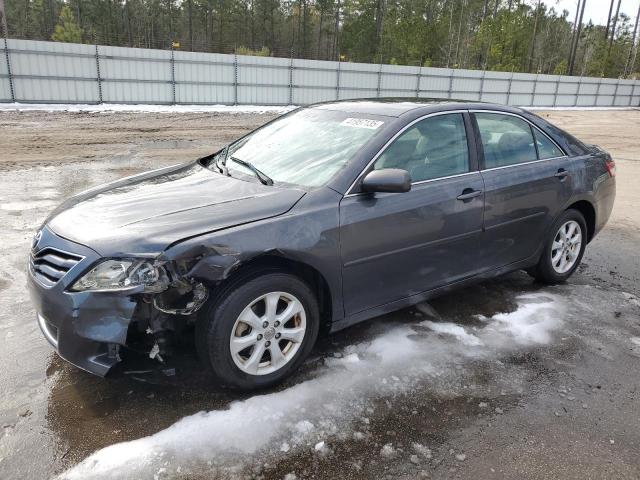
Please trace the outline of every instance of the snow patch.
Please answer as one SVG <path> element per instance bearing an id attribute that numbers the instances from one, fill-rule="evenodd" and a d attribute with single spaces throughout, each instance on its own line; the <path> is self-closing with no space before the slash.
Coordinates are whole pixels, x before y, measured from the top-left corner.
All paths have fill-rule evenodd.
<path id="1" fill-rule="evenodd" d="M 49 208 L 57 205 L 59 202 L 51 200 L 36 200 L 28 202 L 8 202 L 0 204 L 0 209 L 7 211 L 21 212 L 25 210 L 40 209 Z"/>
<path id="2" fill-rule="evenodd" d="M 429 321 L 425 321 L 421 323 L 435 332 L 454 336 L 459 341 L 465 345 L 474 346 L 482 345 L 482 342 L 474 335 L 469 333 L 461 326 L 451 323 L 437 323 Z"/>
<path id="3" fill-rule="evenodd" d="M 315 377 L 284 390 L 252 397 L 231 403 L 227 409 L 196 414 L 183 418 L 170 427 L 151 436 L 110 446 L 98 451 L 61 476 L 65 479 L 112 478 L 143 478 L 166 462 L 205 468 L 213 462 L 214 468 L 237 472 L 239 458 L 243 458 L 244 466 L 249 468 L 266 458 L 287 454 L 298 449 L 312 449 L 320 453 L 329 452 L 325 443 L 335 436 L 360 440 L 365 438 L 370 424 L 368 416 L 373 414 L 372 401 L 401 394 L 409 394 L 424 387 L 424 383 L 444 375 L 455 375 L 455 370 L 463 368 L 465 360 L 494 357 L 524 346 L 541 344 L 551 341 L 553 331 L 561 326 L 565 309 L 563 300 L 551 293 L 537 293 L 516 297 L 517 309 L 512 312 L 499 313 L 489 318 L 471 333 L 465 327 L 447 322 L 424 321 L 420 323 L 390 326 L 379 324 L 384 330 L 369 340 L 345 348 L 341 355 L 318 369 Z M 428 459 L 432 452 L 422 445 L 412 444 L 413 452 Z M 397 450 L 389 444 L 382 447 L 380 454 L 384 457 L 394 456 Z"/>
<path id="4" fill-rule="evenodd" d="M 163 105 L 141 104 L 38 104 L 12 103 L 0 103 L 0 111 L 31 111 L 64 112 L 110 113 L 115 112 L 150 113 L 227 113 L 231 114 L 246 113 L 260 114 L 265 113 L 286 113 L 298 107 L 294 106 L 234 105 Z"/>

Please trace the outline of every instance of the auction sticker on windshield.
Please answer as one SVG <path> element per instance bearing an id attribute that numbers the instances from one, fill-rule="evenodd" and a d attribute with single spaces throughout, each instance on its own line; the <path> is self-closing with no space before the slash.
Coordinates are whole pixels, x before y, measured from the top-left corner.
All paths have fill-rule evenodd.
<path id="1" fill-rule="evenodd" d="M 359 128 L 376 129 L 380 127 L 384 122 L 382 121 L 368 119 L 358 118 L 347 118 L 341 122 L 341 125 Z"/>

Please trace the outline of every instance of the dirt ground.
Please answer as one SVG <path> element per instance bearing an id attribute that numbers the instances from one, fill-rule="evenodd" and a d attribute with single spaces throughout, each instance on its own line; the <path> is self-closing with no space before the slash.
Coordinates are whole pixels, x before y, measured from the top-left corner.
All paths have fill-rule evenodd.
<path id="1" fill-rule="evenodd" d="M 65 478 L 377 478 L 550 478 L 640 478 L 640 254 L 640 111 L 558 111 L 536 112 L 587 142 L 597 144 L 611 152 L 617 164 L 618 199 L 606 229 L 589 245 L 581 267 L 568 284 L 551 288 L 537 285 L 522 271 L 450 294 L 426 305 L 392 314 L 321 340 L 310 360 L 286 385 L 261 395 L 240 395 L 215 388 L 197 369 L 197 360 L 188 352 L 174 374 L 163 373 L 142 357 L 118 368 L 108 379 L 94 378 L 58 359 L 39 332 L 25 289 L 25 264 L 32 235 L 50 210 L 71 194 L 113 179 L 204 155 L 270 119 L 273 114 L 0 112 L 0 461 L 0 479 L 46 478 L 61 474 Z"/>

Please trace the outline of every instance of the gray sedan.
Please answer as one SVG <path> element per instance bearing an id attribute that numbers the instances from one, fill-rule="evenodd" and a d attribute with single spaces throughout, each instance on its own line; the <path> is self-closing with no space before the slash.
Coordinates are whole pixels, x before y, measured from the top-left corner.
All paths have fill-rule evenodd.
<path id="1" fill-rule="evenodd" d="M 615 165 L 610 156 L 596 146 L 587 145 L 528 111 L 504 106 L 467 102 L 388 99 L 333 102 L 298 109 L 269 123 L 211 155 L 189 163 L 131 177 L 81 193 L 57 207 L 36 234 L 29 260 L 29 285 L 40 328 L 62 358 L 89 372 L 104 376 L 135 347 L 162 361 L 170 359 L 176 339 L 191 337 L 204 363 L 220 383 L 243 389 L 268 387 L 290 375 L 311 351 L 320 330 L 332 332 L 385 313 L 416 304 L 454 288 L 523 268 L 541 283 L 564 282 L 578 267 L 586 246 L 605 225 L 615 198 Z"/>

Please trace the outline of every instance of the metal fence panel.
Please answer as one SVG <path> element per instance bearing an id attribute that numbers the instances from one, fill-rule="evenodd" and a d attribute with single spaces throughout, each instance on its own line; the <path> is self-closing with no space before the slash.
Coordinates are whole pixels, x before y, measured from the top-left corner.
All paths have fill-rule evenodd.
<path id="1" fill-rule="evenodd" d="M 503 104 L 507 103 L 507 99 L 508 95 L 505 93 L 485 93 L 483 96 L 482 101 L 487 102 L 495 103 L 499 103 Z"/>
<path id="2" fill-rule="evenodd" d="M 13 87 L 16 100 L 26 102 L 40 102 L 89 103 L 94 102 L 97 95 L 95 67 L 94 48 L 90 45 L 71 44 L 20 40 L 12 40 L 8 42 Z"/>
<path id="3" fill-rule="evenodd" d="M 19 78 L 14 84 L 14 88 L 16 100 L 27 103 L 94 103 L 97 96 L 97 86 L 95 82 L 91 81 L 53 80 L 46 80 L 30 78 Z"/>
<path id="4" fill-rule="evenodd" d="M 138 49 L 131 49 L 123 47 L 108 47 L 100 47 L 100 65 L 102 77 L 106 81 L 127 79 L 132 80 L 171 81 L 171 71 L 170 64 L 171 52 L 167 51 Z"/>
<path id="5" fill-rule="evenodd" d="M 9 80 L 8 78 L 0 77 L 0 102 L 12 102 Z"/>
<path id="6" fill-rule="evenodd" d="M 582 94 L 581 95 L 577 97 L 576 101 L 575 106 L 582 107 L 587 106 L 591 106 L 595 105 L 597 97 L 596 95 Z"/>
<path id="7" fill-rule="evenodd" d="M 278 105 L 285 105 L 289 104 L 289 98 L 290 90 L 288 85 L 280 86 L 272 85 L 267 88 L 263 86 L 238 86 L 238 104 Z"/>
<path id="8" fill-rule="evenodd" d="M 292 84 L 299 87 L 320 87 L 334 89 L 336 86 L 336 71 L 338 62 L 328 62 L 294 59 L 292 62 Z"/>
<path id="9" fill-rule="evenodd" d="M 172 94 L 170 81 L 163 84 L 157 83 L 141 83 L 133 81 L 108 81 L 102 85 L 103 98 L 105 103 L 125 103 L 134 104 L 138 103 L 159 104 L 168 104 L 172 103 Z"/>
<path id="10" fill-rule="evenodd" d="M 175 78 L 176 82 L 205 82 L 227 84 L 232 84 L 234 81 L 235 70 L 234 69 L 234 55 L 185 52 L 174 51 L 174 58 Z"/>
<path id="11" fill-rule="evenodd" d="M 553 105 L 555 97 L 555 95 L 551 94 L 536 94 L 533 100 L 532 106 L 548 106 Z"/>
<path id="12" fill-rule="evenodd" d="M 340 93 L 342 98 L 353 98 L 352 92 L 361 89 L 366 89 L 371 93 L 360 95 L 366 97 L 375 97 L 379 86 L 378 81 L 380 65 L 372 64 L 350 63 L 341 63 L 341 69 L 340 86 L 346 90 Z M 344 92 L 344 97 L 342 96 Z"/>
<path id="13" fill-rule="evenodd" d="M 557 79 L 551 79 L 547 76 L 541 76 L 536 82 L 536 94 L 539 95 L 541 94 L 546 95 L 551 95 L 555 94 L 556 89 Z"/>
<path id="14" fill-rule="evenodd" d="M 4 44 L 4 38 L 0 43 L 0 48 L 3 48 L 3 50 L 0 50 L 0 102 L 13 102 L 12 98 L 8 67 L 7 62 L 7 56 L 4 50 Z"/>
<path id="15" fill-rule="evenodd" d="M 326 100 L 374 97 L 427 97 L 475 100 L 526 106 L 640 106 L 640 81 L 456 69 L 355 63 L 156 50 L 9 39 L 5 50 L 4 41 L 0 45 L 0 101 L 44 102 L 202 104 L 307 104 Z M 10 60 L 11 72 L 7 67 L 7 56 Z"/>
<path id="16" fill-rule="evenodd" d="M 341 88 L 340 93 L 340 100 L 350 99 L 367 98 L 372 98 L 376 97 L 377 93 L 377 89 L 357 89 Z"/>
<path id="17" fill-rule="evenodd" d="M 302 105 L 320 102 L 331 101 L 336 99 L 336 92 L 335 88 L 325 88 L 303 87 L 297 87 L 293 90 L 292 97 L 292 104 L 297 105 Z"/>

